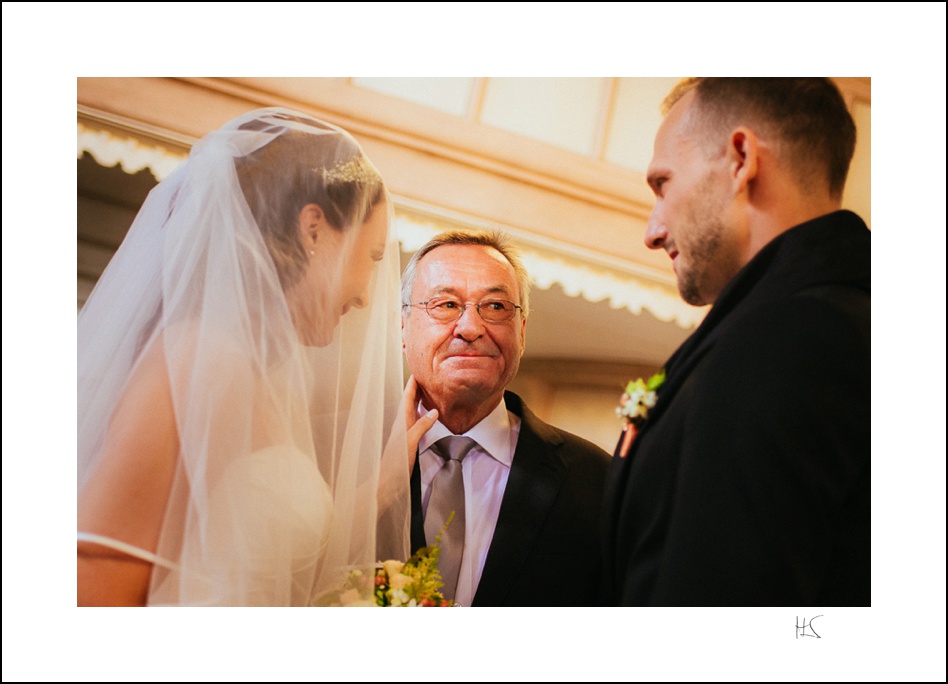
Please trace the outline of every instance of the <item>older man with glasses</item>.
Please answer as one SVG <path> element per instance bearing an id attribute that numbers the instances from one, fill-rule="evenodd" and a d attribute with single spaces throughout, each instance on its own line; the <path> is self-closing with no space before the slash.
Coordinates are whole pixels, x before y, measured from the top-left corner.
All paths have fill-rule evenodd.
<path id="1" fill-rule="evenodd" d="M 524 349 L 530 280 L 512 245 L 503 234 L 453 231 L 438 235 L 416 252 L 402 276 L 403 349 L 418 389 L 418 416 L 436 408 L 439 419 L 421 440 L 412 473 L 412 547 L 433 543 L 440 534 L 441 564 L 445 595 L 466 606 L 590 606 L 598 603 L 600 574 L 600 509 L 610 455 L 586 440 L 540 421 L 507 386 L 515 378 Z"/>

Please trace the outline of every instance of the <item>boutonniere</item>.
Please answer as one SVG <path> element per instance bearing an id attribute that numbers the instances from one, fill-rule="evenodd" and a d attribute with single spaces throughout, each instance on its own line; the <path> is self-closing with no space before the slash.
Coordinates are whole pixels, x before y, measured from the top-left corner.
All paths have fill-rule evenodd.
<path id="1" fill-rule="evenodd" d="M 651 409 L 655 406 L 659 390 L 665 381 L 665 369 L 650 377 L 647 381 L 640 378 L 628 383 L 616 409 L 617 416 L 625 421 L 619 454 L 620 457 L 625 457 L 628 452 L 640 426 L 645 422 Z"/>

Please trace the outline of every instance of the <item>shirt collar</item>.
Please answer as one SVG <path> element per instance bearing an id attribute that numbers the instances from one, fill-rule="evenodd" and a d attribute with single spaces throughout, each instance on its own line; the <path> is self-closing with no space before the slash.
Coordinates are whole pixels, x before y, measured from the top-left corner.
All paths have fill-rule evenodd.
<path id="1" fill-rule="evenodd" d="M 474 439 L 482 450 L 499 462 L 509 467 L 512 463 L 513 455 L 510 442 L 510 431 L 512 427 L 509 414 L 507 410 L 505 401 L 502 397 L 499 403 L 492 412 L 462 435 Z M 419 454 L 425 451 L 441 438 L 454 435 L 439 419 L 422 437 L 419 443 Z M 416 412 L 419 417 L 427 412 L 419 401 Z"/>

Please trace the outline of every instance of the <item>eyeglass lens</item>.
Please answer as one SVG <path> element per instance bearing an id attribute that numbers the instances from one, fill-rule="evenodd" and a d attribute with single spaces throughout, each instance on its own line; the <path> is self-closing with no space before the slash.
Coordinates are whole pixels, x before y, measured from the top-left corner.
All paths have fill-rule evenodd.
<path id="1" fill-rule="evenodd" d="M 432 318 L 441 322 L 446 322 L 456 320 L 461 317 L 466 307 L 470 305 L 475 307 L 480 315 L 485 321 L 496 323 L 509 321 L 515 315 L 517 307 L 514 303 L 507 300 L 490 298 L 482 300 L 475 304 L 466 304 L 454 298 L 437 298 L 426 302 L 426 310 Z"/>

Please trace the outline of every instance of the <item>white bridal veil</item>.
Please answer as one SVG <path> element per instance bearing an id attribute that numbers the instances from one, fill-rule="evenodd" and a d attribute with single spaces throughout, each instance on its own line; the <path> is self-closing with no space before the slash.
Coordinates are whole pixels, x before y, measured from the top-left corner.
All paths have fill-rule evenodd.
<path id="1" fill-rule="evenodd" d="M 127 236 L 80 313 L 78 323 L 78 481 L 80 541 L 153 562 L 147 599 L 151 605 L 309 605 L 318 594 L 339 584 L 348 568 L 371 566 L 376 560 L 379 479 L 383 449 L 389 444 L 385 502 L 395 502 L 386 516 L 385 548 L 408 556 L 408 474 L 400 400 L 402 387 L 398 294 L 399 260 L 396 240 L 390 226 L 391 205 L 380 177 L 351 135 L 298 112 L 272 108 L 250 112 L 200 139 L 183 165 L 150 193 Z M 122 449 L 120 435 L 133 434 L 167 414 L 172 417 L 178 447 L 167 485 L 157 487 L 163 511 L 153 536 L 131 533 L 136 520 L 148 518 L 149 495 L 128 494 L 143 481 L 152 489 L 147 456 Z M 142 396 L 143 377 L 168 390 Z"/>

